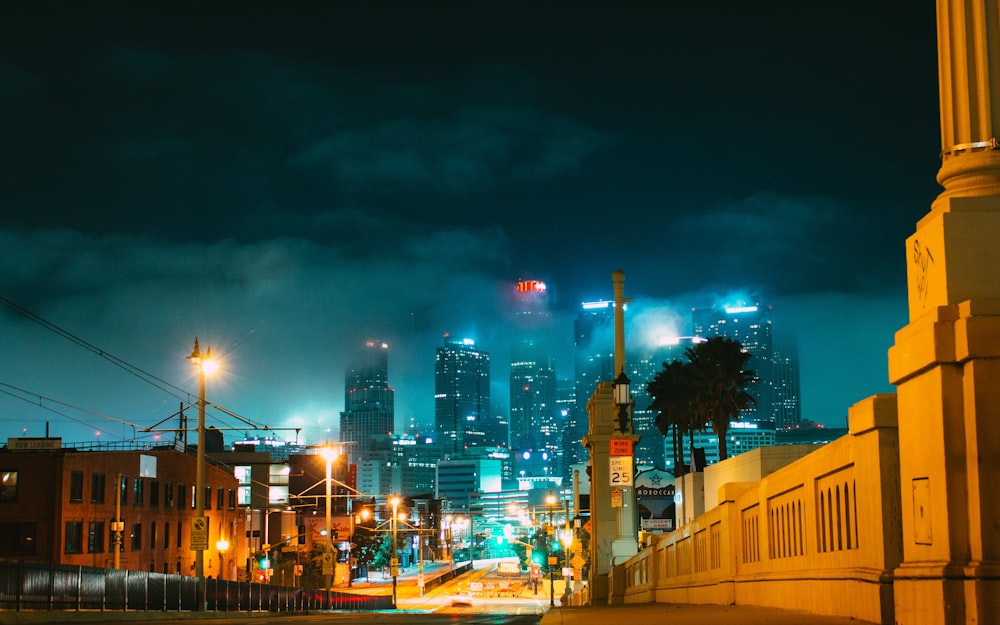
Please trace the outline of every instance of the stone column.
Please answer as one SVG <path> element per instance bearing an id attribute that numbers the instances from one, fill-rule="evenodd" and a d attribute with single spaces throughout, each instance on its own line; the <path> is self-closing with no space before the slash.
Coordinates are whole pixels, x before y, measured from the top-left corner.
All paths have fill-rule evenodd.
<path id="1" fill-rule="evenodd" d="M 587 403 L 588 431 L 582 442 L 589 452 L 590 490 L 590 560 L 589 579 L 592 604 L 609 601 L 609 574 L 614 563 L 620 564 L 637 553 L 637 543 L 634 488 L 619 488 L 622 498 L 613 500 L 610 469 L 612 440 L 631 439 L 633 446 L 640 439 L 629 424 L 627 433 L 620 430 L 618 416 L 619 409 L 615 402 L 614 380 L 601 381 Z M 623 294 L 624 272 L 614 271 L 613 276 L 615 304 L 615 368 L 619 372 L 625 369 L 624 328 L 624 304 L 628 301 Z"/>
<path id="2" fill-rule="evenodd" d="M 937 0 L 942 150 L 942 165 L 937 178 L 944 189 L 906 243 L 909 324 L 896 334 L 895 345 L 889 350 L 889 374 L 898 389 L 903 563 L 894 573 L 895 621 L 901 625 L 989 623 L 1000 611 L 1000 498 L 987 488 L 1000 476 L 1000 203 L 1000 152 L 996 137 L 1000 123 L 1000 15 L 996 0 Z"/>

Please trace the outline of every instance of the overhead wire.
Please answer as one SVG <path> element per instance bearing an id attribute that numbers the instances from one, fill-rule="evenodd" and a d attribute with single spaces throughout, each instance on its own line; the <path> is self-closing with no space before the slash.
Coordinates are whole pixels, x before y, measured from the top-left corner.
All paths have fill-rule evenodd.
<path id="1" fill-rule="evenodd" d="M 188 407 L 196 406 L 195 394 L 122 359 L 49 321 L 0 294 L 0 303 L 16 313 L 84 349 L 108 361 L 133 376 L 182 402 L 186 402 Z M 252 429 L 261 430 L 271 430 L 268 426 L 243 417 L 235 412 L 212 403 L 206 402 L 206 406 L 211 406 L 223 413 L 237 419 Z M 52 402 L 134 427 L 143 427 L 126 421 L 74 406 L 70 404 L 49 398 L 45 398 Z M 93 427 L 92 425 L 58 412 L 39 403 L 40 406 L 74 421 Z M 26 391 L 0 382 L 5 386 L 42 398 L 40 394 Z M 11 393 L 4 393 L 24 400 L 28 400 Z"/>

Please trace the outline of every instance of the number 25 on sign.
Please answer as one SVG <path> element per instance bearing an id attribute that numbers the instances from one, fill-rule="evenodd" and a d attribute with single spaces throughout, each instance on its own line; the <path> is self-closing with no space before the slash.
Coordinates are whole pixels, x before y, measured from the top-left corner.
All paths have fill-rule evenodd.
<path id="1" fill-rule="evenodd" d="M 610 486 L 632 486 L 633 460 L 632 456 L 609 456 L 610 466 Z"/>

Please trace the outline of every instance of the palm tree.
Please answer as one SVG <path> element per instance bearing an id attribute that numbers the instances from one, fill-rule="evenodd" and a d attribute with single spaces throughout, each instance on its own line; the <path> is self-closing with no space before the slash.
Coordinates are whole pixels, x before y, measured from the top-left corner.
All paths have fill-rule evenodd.
<path id="1" fill-rule="evenodd" d="M 714 337 L 687 349 L 686 354 L 695 372 L 698 399 L 697 411 L 702 418 L 701 423 L 709 422 L 718 439 L 720 461 L 728 457 L 726 440 L 730 422 L 739 418 L 740 413 L 756 404 L 756 400 L 744 389 L 756 381 L 755 372 L 745 367 L 751 356 L 738 341 L 725 337 Z"/>
<path id="2" fill-rule="evenodd" d="M 697 397 L 696 388 L 692 380 L 692 371 L 689 363 L 675 360 L 669 363 L 663 362 L 663 369 L 647 384 L 647 392 L 652 398 L 649 408 L 658 411 L 654 424 L 658 431 L 665 436 L 672 432 L 672 443 L 674 458 L 675 475 L 681 476 L 687 472 L 683 460 L 683 438 L 685 434 L 690 435 L 696 424 L 694 408 Z"/>

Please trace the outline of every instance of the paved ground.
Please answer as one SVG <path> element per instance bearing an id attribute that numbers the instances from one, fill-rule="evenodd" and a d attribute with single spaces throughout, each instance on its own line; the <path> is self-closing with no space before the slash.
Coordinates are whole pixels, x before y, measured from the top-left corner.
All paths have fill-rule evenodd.
<path id="1" fill-rule="evenodd" d="M 864 625 L 863 621 L 842 617 L 819 616 L 801 612 L 749 606 L 684 605 L 670 604 L 638 604 L 640 605 L 557 607 L 550 609 L 543 617 L 540 625 L 629 625 L 659 623 L 668 623 L 672 625 Z"/>

